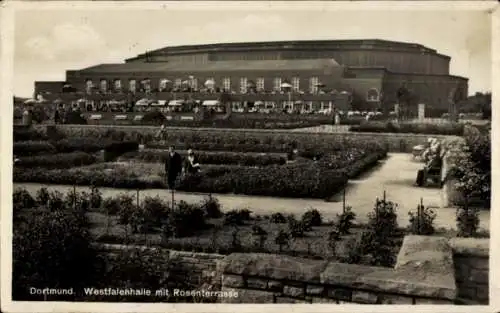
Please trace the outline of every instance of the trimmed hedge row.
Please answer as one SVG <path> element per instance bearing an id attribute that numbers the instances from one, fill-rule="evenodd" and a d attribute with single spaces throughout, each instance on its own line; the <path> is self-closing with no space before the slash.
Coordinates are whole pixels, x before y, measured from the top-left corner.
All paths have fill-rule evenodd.
<path id="1" fill-rule="evenodd" d="M 43 154 L 66 153 L 80 151 L 88 153 L 92 153 L 104 150 L 120 154 L 138 149 L 138 143 L 133 141 L 127 141 L 119 142 L 111 140 L 107 140 L 98 138 L 73 138 L 69 139 L 65 139 L 57 141 L 28 141 L 14 142 L 13 150 L 13 154 L 19 156 L 31 156 Z"/>
<path id="2" fill-rule="evenodd" d="M 196 151 L 196 155 L 201 164 L 213 164 L 217 165 L 236 164 L 244 166 L 259 166 L 278 165 L 282 165 L 286 163 L 286 157 L 274 154 L 265 154 L 261 155 L 255 154 L 244 154 L 233 152 L 227 152 L 223 151 L 219 152 Z M 160 162 L 164 163 L 168 156 L 168 151 L 162 150 L 144 150 L 146 151 L 131 152 L 124 154 L 119 158 L 126 160 L 136 160 L 146 162 Z M 180 153 L 184 157 L 186 157 L 186 153 L 184 151 Z"/>
<path id="3" fill-rule="evenodd" d="M 188 192 L 225 193 L 285 197 L 320 198 L 326 198 L 341 190 L 347 182 L 348 178 L 344 171 L 334 170 L 326 170 L 314 164 L 304 164 L 300 166 L 269 166 L 265 168 L 258 168 L 231 166 L 218 168 L 195 175 L 187 176 L 180 180 L 177 189 Z M 135 175 L 121 171 L 107 172 L 96 171 L 90 172 L 82 170 L 68 170 L 20 169 L 14 168 L 14 182 L 50 183 L 70 185 L 91 185 L 99 187 L 128 188 L 132 189 L 155 188 L 166 188 L 165 181 L 160 177 L 153 179 L 141 179 Z"/>
<path id="4" fill-rule="evenodd" d="M 441 135 L 447 135 L 462 136 L 464 132 L 464 124 L 458 123 L 435 124 L 425 123 L 404 123 L 382 122 L 366 122 L 366 123 L 351 126 L 349 130 L 353 132 L 362 132 L 385 133 L 413 133 L 418 134 Z"/>
<path id="5" fill-rule="evenodd" d="M 92 164 L 96 162 L 96 157 L 87 153 L 83 152 L 73 152 L 71 153 L 62 153 L 46 155 L 35 156 L 21 157 L 19 163 L 14 164 L 16 167 L 25 168 L 35 167 L 46 168 L 71 168 L 71 167 L 88 165 Z"/>
<path id="6" fill-rule="evenodd" d="M 22 126 L 14 126 L 13 129 L 13 140 L 14 142 L 21 141 L 43 141 L 48 139 L 48 138 L 45 134 L 40 131 L 30 128 Z"/>

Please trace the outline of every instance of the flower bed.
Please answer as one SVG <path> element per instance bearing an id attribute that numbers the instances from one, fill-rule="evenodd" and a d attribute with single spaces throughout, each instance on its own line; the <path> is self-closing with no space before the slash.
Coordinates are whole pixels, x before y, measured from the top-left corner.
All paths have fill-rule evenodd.
<path id="1" fill-rule="evenodd" d="M 418 134 L 441 135 L 447 135 L 462 136 L 464 132 L 464 124 L 458 123 L 433 124 L 427 123 L 403 123 L 381 122 L 368 122 L 358 125 L 354 125 L 350 127 L 350 131 L 355 132 L 389 133 L 411 133 Z"/>
<path id="2" fill-rule="evenodd" d="M 96 162 L 96 157 L 90 154 L 83 152 L 73 152 L 71 153 L 62 153 L 46 155 L 35 156 L 21 157 L 19 161 L 15 166 L 22 168 L 31 168 L 35 167 L 46 168 L 67 168 L 92 164 Z"/>
<path id="3" fill-rule="evenodd" d="M 282 165 L 286 163 L 286 159 L 283 155 L 275 154 L 246 154 L 234 152 L 223 151 L 217 152 L 197 151 L 196 154 L 200 163 L 203 164 L 238 164 L 244 166 L 257 166 L 278 165 Z M 164 150 L 143 150 L 145 151 L 131 152 L 125 154 L 120 157 L 121 160 L 136 160 L 146 162 L 159 162 L 164 163 L 168 155 L 168 151 Z M 184 158 L 186 155 L 186 151 L 180 151 L 180 153 Z"/>

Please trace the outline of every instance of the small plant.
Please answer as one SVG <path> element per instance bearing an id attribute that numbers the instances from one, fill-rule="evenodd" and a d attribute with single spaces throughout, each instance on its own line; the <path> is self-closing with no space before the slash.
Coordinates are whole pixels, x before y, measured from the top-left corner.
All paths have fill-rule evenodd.
<path id="1" fill-rule="evenodd" d="M 285 216 L 281 213 L 277 212 L 278 213 L 273 213 L 270 218 L 270 222 L 272 223 L 279 224 L 283 224 L 287 222 L 287 220 Z"/>
<path id="2" fill-rule="evenodd" d="M 311 226 L 312 227 L 317 226 L 321 226 L 322 224 L 322 219 L 321 215 L 318 210 L 314 209 L 310 209 L 304 213 L 302 217 L 302 221 L 307 225 Z"/>
<path id="3" fill-rule="evenodd" d="M 230 225 L 241 226 L 245 224 L 245 222 L 251 220 L 251 215 L 250 217 L 251 212 L 247 209 L 244 209 L 240 210 L 231 210 L 224 214 L 224 224 L 226 225 Z"/>
<path id="4" fill-rule="evenodd" d="M 239 237 L 239 228 L 237 227 L 235 227 L 231 235 L 231 247 L 232 249 L 237 251 L 241 249 L 242 245 L 241 246 L 241 241 Z"/>
<path id="5" fill-rule="evenodd" d="M 103 200 L 102 194 L 100 190 L 95 186 L 93 186 L 91 187 L 90 198 L 90 202 L 91 208 L 97 208 L 101 207 Z"/>
<path id="6" fill-rule="evenodd" d="M 279 251 L 280 253 L 282 252 L 284 247 L 290 248 L 290 234 L 283 230 L 280 230 L 276 236 L 274 240 L 275 242 L 279 247 Z"/>
<path id="7" fill-rule="evenodd" d="M 458 233 L 457 236 L 460 237 L 476 237 L 478 230 L 480 221 L 479 216 L 479 210 L 471 208 L 464 207 L 466 208 L 460 208 L 457 212 L 457 217 L 456 217 Z"/>
<path id="8" fill-rule="evenodd" d="M 288 226 L 289 232 L 292 238 L 300 238 L 305 236 L 305 232 L 309 231 L 311 230 L 311 226 L 307 224 L 303 221 L 297 221 L 293 216 L 289 216 L 288 219 Z"/>
<path id="9" fill-rule="evenodd" d="M 45 206 L 47 205 L 50 198 L 50 194 L 47 188 L 43 187 L 38 190 L 36 194 L 36 202 L 40 205 Z"/>
<path id="10" fill-rule="evenodd" d="M 206 228 L 205 212 L 199 205 L 191 204 L 181 200 L 178 203 L 176 208 L 170 211 L 167 222 L 174 231 L 175 237 L 184 237 L 191 236 L 197 232 L 201 230 Z"/>
<path id="11" fill-rule="evenodd" d="M 207 218 L 220 218 L 222 215 L 221 207 L 222 207 L 218 199 L 217 198 L 212 196 L 213 195 L 208 195 L 204 200 L 202 204 L 202 205 L 205 210 Z"/>
<path id="12" fill-rule="evenodd" d="M 257 225 L 254 225 L 252 228 L 252 235 L 256 238 L 255 242 L 255 246 L 262 250 L 264 247 L 265 241 L 267 240 L 268 234 L 263 228 Z"/>
<path id="13" fill-rule="evenodd" d="M 342 214 L 337 214 L 337 223 L 336 221 L 338 232 L 339 230 L 340 235 L 346 235 L 350 233 L 350 229 L 351 229 L 354 223 L 352 222 L 356 219 L 356 214 L 352 211 L 352 207 L 348 206 L 348 208 L 347 206 Z"/>
<path id="14" fill-rule="evenodd" d="M 36 202 L 31 195 L 26 189 L 16 188 L 13 194 L 13 208 L 15 212 L 18 211 L 29 208 L 33 208 L 36 204 Z"/>
<path id="15" fill-rule="evenodd" d="M 434 210 L 424 207 L 423 204 L 418 204 L 416 212 L 411 211 L 407 214 L 409 214 L 409 219 L 410 223 L 409 227 L 412 234 L 423 235 L 431 235 L 435 233 L 435 228 L 433 224 L 436 217 L 437 216 Z"/>

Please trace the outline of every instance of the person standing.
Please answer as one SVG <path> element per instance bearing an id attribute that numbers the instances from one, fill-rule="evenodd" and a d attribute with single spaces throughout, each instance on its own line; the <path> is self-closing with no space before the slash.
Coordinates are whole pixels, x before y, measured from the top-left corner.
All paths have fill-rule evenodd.
<path id="1" fill-rule="evenodd" d="M 175 189 L 175 185 L 177 178 L 182 171 L 182 157 L 175 150 L 175 146 L 169 146 L 169 153 L 166 160 L 165 165 L 165 171 L 167 179 L 167 182 L 169 189 L 173 190 Z"/>

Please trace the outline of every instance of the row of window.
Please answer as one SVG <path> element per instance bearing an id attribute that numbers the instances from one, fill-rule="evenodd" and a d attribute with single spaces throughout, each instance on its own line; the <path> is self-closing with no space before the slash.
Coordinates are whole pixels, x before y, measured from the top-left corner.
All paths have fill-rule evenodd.
<path id="1" fill-rule="evenodd" d="M 198 79 L 194 78 L 191 78 L 184 80 L 178 78 L 173 81 L 166 79 L 161 79 L 159 82 L 159 90 L 164 91 L 171 87 L 178 89 L 185 87 L 195 90 L 199 89 Z M 300 83 L 301 81 L 299 77 L 293 77 L 290 82 L 279 77 L 273 79 L 273 91 L 280 91 L 284 89 L 289 89 L 298 92 L 300 91 Z M 240 92 L 245 93 L 249 91 L 249 89 L 254 89 L 257 91 L 263 91 L 265 88 L 265 80 L 263 77 L 257 78 L 255 82 L 250 80 L 246 77 L 240 77 Z M 98 88 L 101 92 L 106 92 L 111 89 L 118 91 L 123 89 L 122 82 L 119 78 L 112 81 L 112 87 L 108 86 L 109 81 L 105 79 L 101 79 Z M 319 77 L 311 77 L 309 80 L 309 91 L 312 93 L 318 93 L 320 85 Z M 150 79 L 144 79 L 140 81 L 140 89 L 146 92 L 150 92 L 152 88 Z M 222 88 L 227 91 L 232 91 L 232 85 L 231 78 L 226 77 L 222 79 Z M 131 78 L 128 82 L 128 90 L 132 92 L 136 92 L 138 88 L 137 80 Z M 214 78 L 208 78 L 203 84 L 206 89 L 215 89 L 216 83 Z M 93 80 L 88 79 L 86 82 L 86 89 L 87 93 L 91 93 L 95 88 Z"/>

